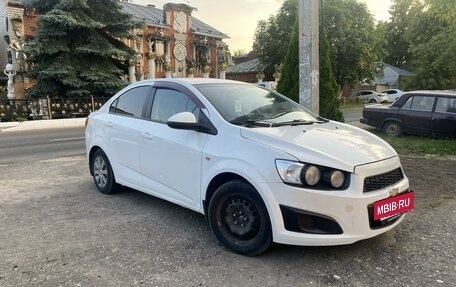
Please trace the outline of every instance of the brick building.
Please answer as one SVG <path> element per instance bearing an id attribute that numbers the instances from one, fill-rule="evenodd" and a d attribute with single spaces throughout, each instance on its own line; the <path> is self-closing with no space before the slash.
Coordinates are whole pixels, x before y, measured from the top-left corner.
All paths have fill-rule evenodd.
<path id="1" fill-rule="evenodd" d="M 226 70 L 226 54 L 225 45 L 222 40 L 228 38 L 228 36 L 191 15 L 195 8 L 185 4 L 167 3 L 161 10 L 152 5 L 145 6 L 124 2 L 119 2 L 124 12 L 131 14 L 134 18 L 145 23 L 144 28 L 132 31 L 138 36 L 137 40 L 125 40 L 126 44 L 135 49 L 138 54 L 137 60 L 130 63 L 128 78 L 131 83 L 141 79 L 163 77 L 173 75 L 178 77 L 197 76 L 195 77 L 207 76 L 208 71 L 211 77 L 219 77 L 219 71 Z M 26 55 L 21 52 L 21 48 L 33 37 L 37 24 L 37 15 L 31 10 L 25 10 L 21 0 L 3 0 L 0 4 L 0 15 L 4 15 L 4 21 L 0 21 L 0 33 L 4 34 L 5 41 L 0 41 L 0 66 L 5 67 L 7 63 L 11 63 L 17 72 L 14 85 L 15 92 L 18 99 L 26 97 L 24 91 L 33 84 L 26 76 L 29 66 L 25 61 Z M 2 72 L 2 85 L 4 86 L 7 79 Z"/>

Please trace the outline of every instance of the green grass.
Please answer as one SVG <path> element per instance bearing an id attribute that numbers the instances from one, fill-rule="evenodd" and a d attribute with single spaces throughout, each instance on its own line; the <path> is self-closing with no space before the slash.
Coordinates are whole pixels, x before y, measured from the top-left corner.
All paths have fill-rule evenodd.
<path id="1" fill-rule="evenodd" d="M 456 156 L 456 138 L 440 139 L 436 139 L 428 137 L 422 137 L 403 135 L 400 137 L 394 137 L 387 135 L 381 130 L 372 128 L 366 129 L 371 132 L 380 137 L 389 143 L 392 147 L 396 149 L 399 154 L 410 155 L 419 155 L 448 156 Z"/>
<path id="2" fill-rule="evenodd" d="M 342 109 L 355 109 L 362 108 L 367 104 L 363 103 L 341 103 L 339 108 Z"/>

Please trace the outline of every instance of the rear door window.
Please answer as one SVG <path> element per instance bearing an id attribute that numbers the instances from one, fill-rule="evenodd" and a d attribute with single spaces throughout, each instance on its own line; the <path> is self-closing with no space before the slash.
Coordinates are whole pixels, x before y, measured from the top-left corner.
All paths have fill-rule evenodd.
<path id="1" fill-rule="evenodd" d="M 456 113 L 456 98 L 450 98 L 442 97 L 438 97 L 435 111 L 437 112 L 444 113 Z"/>
<path id="2" fill-rule="evenodd" d="M 141 86 L 127 91 L 123 94 L 111 104 L 110 108 L 110 112 L 115 114 L 124 115 L 128 116 L 141 118 L 143 113 L 144 106 L 150 90 L 150 86 Z"/>

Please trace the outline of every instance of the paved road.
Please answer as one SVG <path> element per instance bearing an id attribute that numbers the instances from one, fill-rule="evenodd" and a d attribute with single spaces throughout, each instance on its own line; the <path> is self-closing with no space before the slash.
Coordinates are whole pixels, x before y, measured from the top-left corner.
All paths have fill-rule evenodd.
<path id="1" fill-rule="evenodd" d="M 455 162 L 423 158 L 401 158 L 416 195 L 416 207 L 397 228 L 377 237 L 346 246 L 322 247 L 299 247 L 275 244 L 272 249 L 261 256 L 253 258 L 233 254 L 218 243 L 202 215 L 139 192 L 128 190 L 109 196 L 97 192 L 89 173 L 84 155 L 27 162 L 0 164 L 0 287 L 59 286 L 133 286 L 204 287 L 221 286 L 270 287 L 285 286 L 313 287 L 426 286 L 456 286 L 456 198 L 454 187 L 456 183 Z"/>
<path id="2" fill-rule="evenodd" d="M 48 129 L 25 131 L 11 132 L 0 132 L 0 163 L 4 163 L 27 160 L 31 161 L 54 158 L 65 156 L 81 155 L 85 153 L 84 140 L 84 130 L 80 127 L 75 128 Z"/>
<path id="3" fill-rule="evenodd" d="M 456 177 L 455 162 L 428 158 L 401 158 L 413 189 L 416 193 L 416 206 L 399 227 L 378 237 L 346 246 L 324 247 L 298 247 L 275 244 L 271 250 L 256 258 L 243 257 L 229 252 L 219 244 L 210 231 L 204 216 L 145 194 L 127 189 L 110 197 L 98 193 L 89 174 L 84 152 L 83 128 L 67 128 L 61 129 L 6 133 L 0 133 L 0 286 L 220 286 L 342 286 L 453 286 L 456 281 L 456 245 L 454 239 L 456 232 Z M 356 122 L 356 111 L 348 111 L 347 122 Z"/>

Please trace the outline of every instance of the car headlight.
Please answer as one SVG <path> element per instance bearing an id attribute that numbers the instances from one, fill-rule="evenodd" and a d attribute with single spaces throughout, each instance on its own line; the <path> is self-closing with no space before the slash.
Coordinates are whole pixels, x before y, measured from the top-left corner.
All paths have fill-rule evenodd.
<path id="1" fill-rule="evenodd" d="M 304 177 L 304 181 L 307 185 L 312 186 L 314 186 L 318 184 L 321 178 L 321 172 L 319 168 L 313 165 L 306 165 L 302 171 L 302 176 Z"/>
<path id="2" fill-rule="evenodd" d="M 304 164 L 296 162 L 289 161 L 283 160 L 276 160 L 276 166 L 279 174 L 282 180 L 286 183 L 294 184 L 298 184 L 300 185 L 303 183 L 301 179 L 301 172 L 304 166 Z"/>
<path id="3" fill-rule="evenodd" d="M 276 163 L 277 170 L 284 183 L 296 185 L 301 185 L 317 189 L 327 189 L 328 187 L 332 189 L 341 189 L 346 186 L 347 178 L 347 172 L 341 171 L 336 169 L 310 164 L 278 159 Z"/>
<path id="4" fill-rule="evenodd" d="M 329 172 L 327 176 L 329 180 L 326 181 L 330 184 L 331 184 L 331 186 L 335 188 L 339 188 L 343 186 L 345 182 L 345 177 L 344 173 L 339 170 L 334 170 L 330 172 Z"/>

